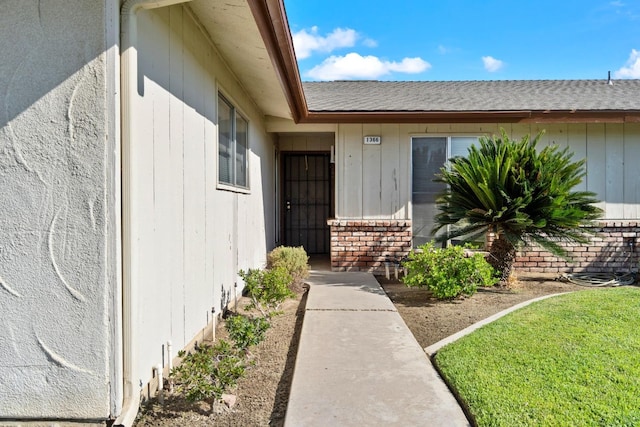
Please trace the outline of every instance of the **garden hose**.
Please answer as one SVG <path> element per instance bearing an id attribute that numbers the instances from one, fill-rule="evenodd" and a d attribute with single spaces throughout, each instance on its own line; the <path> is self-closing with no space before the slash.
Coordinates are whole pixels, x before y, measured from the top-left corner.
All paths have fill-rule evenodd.
<path id="1" fill-rule="evenodd" d="M 563 274 L 561 278 L 577 285 L 593 287 L 622 286 L 632 285 L 636 280 L 636 273 L 572 273 L 570 274 Z"/>

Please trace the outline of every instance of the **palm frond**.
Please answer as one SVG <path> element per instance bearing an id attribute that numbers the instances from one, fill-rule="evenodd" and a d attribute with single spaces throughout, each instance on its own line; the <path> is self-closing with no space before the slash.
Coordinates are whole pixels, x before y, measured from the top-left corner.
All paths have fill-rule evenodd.
<path id="1" fill-rule="evenodd" d="M 454 157 L 441 170 L 438 181 L 447 184 L 447 188 L 437 199 L 438 213 L 435 218 L 434 232 L 448 227 L 449 231 L 439 239 L 480 235 L 488 230 L 495 230 L 516 247 L 529 242 L 534 242 L 558 256 L 567 256 L 562 247 L 561 242 L 584 242 L 589 231 L 589 226 L 602 215 L 602 210 L 595 206 L 598 202 L 594 193 L 583 191 L 572 191 L 585 175 L 585 160 L 572 161 L 573 156 L 568 147 L 562 148 L 553 144 L 538 150 L 537 145 L 544 132 L 539 133 L 532 139 L 527 135 L 519 140 L 511 140 L 502 128 L 499 136 L 481 137 L 477 146 L 471 146 L 466 157 Z"/>

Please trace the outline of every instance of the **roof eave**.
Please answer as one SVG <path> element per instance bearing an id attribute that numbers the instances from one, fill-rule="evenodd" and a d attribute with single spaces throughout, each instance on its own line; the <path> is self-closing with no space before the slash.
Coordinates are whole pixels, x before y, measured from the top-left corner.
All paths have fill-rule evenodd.
<path id="1" fill-rule="evenodd" d="M 249 5 L 281 84 L 295 123 L 432 123 L 561 123 L 640 123 L 640 110 L 587 110 L 507 111 L 337 111 L 309 111 L 303 89 L 283 0 L 248 0 Z"/>
<path id="2" fill-rule="evenodd" d="M 248 3 L 264 42 L 268 53 L 278 76 L 283 90 L 291 111 L 293 119 L 296 123 L 300 122 L 308 113 L 306 101 L 293 47 L 293 43 L 284 6 L 283 0 L 249 0 Z"/>
<path id="3" fill-rule="evenodd" d="M 531 113 L 528 111 L 509 111 L 491 112 L 475 111 L 453 112 L 396 111 L 335 111 L 331 112 L 327 111 L 320 112 L 312 111 L 300 120 L 301 123 L 449 123 L 453 122 L 460 123 L 510 122 L 518 122 L 530 117 Z"/>
<path id="4" fill-rule="evenodd" d="M 640 110 L 551 110 L 549 111 L 538 111 L 532 112 L 531 117 L 528 121 L 538 123 L 636 123 L 640 122 Z"/>
<path id="5" fill-rule="evenodd" d="M 518 110 L 514 111 L 379 111 L 310 111 L 299 121 L 302 123 L 454 123 L 617 123 L 640 122 L 640 111 L 531 111 Z"/>

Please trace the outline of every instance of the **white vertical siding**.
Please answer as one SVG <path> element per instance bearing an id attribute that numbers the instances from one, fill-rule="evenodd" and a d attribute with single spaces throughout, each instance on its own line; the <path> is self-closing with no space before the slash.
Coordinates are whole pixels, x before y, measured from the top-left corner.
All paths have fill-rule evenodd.
<path id="1" fill-rule="evenodd" d="M 638 219 L 640 212 L 640 176 L 637 172 L 637 166 L 640 162 L 640 123 L 622 124 L 572 124 L 558 123 L 548 124 L 501 124 L 412 124 L 390 125 L 339 125 L 338 130 L 339 149 L 336 176 L 343 177 L 336 187 L 338 204 L 336 214 L 337 218 L 409 218 L 411 209 L 411 136 L 430 135 L 486 135 L 497 134 L 502 127 L 511 138 L 518 139 L 528 134 L 533 137 L 542 130 L 546 130 L 539 143 L 540 148 L 557 143 L 561 148 L 568 147 L 574 154 L 573 160 L 586 159 L 586 176 L 576 190 L 593 191 L 601 201 L 598 205 L 605 210 L 605 219 Z M 363 146 L 362 137 L 368 134 L 382 135 L 382 146 Z"/>
<path id="2" fill-rule="evenodd" d="M 399 130 L 398 126 L 392 125 L 381 125 L 381 132 L 382 137 L 381 154 L 380 198 L 381 209 L 377 214 L 379 218 L 405 219 L 402 217 L 398 218 L 398 212 L 400 208 L 400 203 L 402 191 L 401 184 L 402 177 L 405 169 L 400 166 L 400 153 L 402 148 L 399 138 Z"/>
<path id="3" fill-rule="evenodd" d="M 527 134 L 531 135 L 532 131 L 531 126 L 528 124 L 522 124 L 516 123 L 518 124 L 512 124 L 511 127 L 510 137 L 513 139 L 519 139 L 523 138 Z"/>
<path id="4" fill-rule="evenodd" d="M 532 133 L 531 138 L 535 137 L 539 131 L 544 130 L 545 132 L 540 143 L 540 147 L 549 146 L 555 144 L 559 146 L 561 150 L 568 146 L 568 131 L 567 124 L 555 124 L 548 124 L 545 126 L 538 125 Z"/>
<path id="5" fill-rule="evenodd" d="M 382 215 L 381 196 L 381 157 L 382 145 L 364 145 L 361 140 L 363 165 L 362 170 L 363 194 L 362 213 L 364 218 L 378 218 Z M 362 132 L 363 136 L 381 136 L 383 145 L 385 140 L 381 134 L 381 126 L 378 124 L 364 124 Z"/>
<path id="6" fill-rule="evenodd" d="M 578 161 L 586 159 L 587 153 L 586 124 L 567 124 L 567 142 L 573 155 L 573 160 Z M 576 191 L 586 191 L 588 178 L 586 175 L 580 184 L 576 187 Z"/>
<path id="7" fill-rule="evenodd" d="M 623 218 L 632 219 L 640 218 L 640 127 L 640 123 L 631 123 L 624 126 L 624 174 L 623 178 L 624 186 L 624 195 Z"/>
<path id="8" fill-rule="evenodd" d="M 139 13 L 139 96 L 135 104 L 140 117 L 134 142 L 140 161 L 134 165 L 136 195 L 134 201 L 140 213 L 139 260 L 133 279 L 140 306 L 134 308 L 138 334 L 135 338 L 138 360 L 133 380 L 145 382 L 151 377 L 151 367 L 162 361 L 162 345 L 171 340 L 177 349 L 185 345 L 210 321 L 212 306 L 219 314 L 223 305 L 233 296 L 239 268 L 255 268 L 264 266 L 267 250 L 274 246 L 274 145 L 264 130 L 263 116 L 255 107 L 183 7 L 177 6 Z M 249 193 L 217 190 L 217 88 L 222 88 L 232 103 L 249 121 Z M 238 282 L 238 294 L 243 290 Z"/>
<path id="9" fill-rule="evenodd" d="M 339 135 L 339 148 L 341 156 L 341 161 L 340 165 L 342 172 L 339 190 L 341 193 L 340 202 L 340 216 L 347 218 L 361 218 L 363 214 L 362 208 L 363 198 L 363 183 L 362 178 L 363 174 L 362 129 L 362 125 L 341 125 Z"/>
<path id="10" fill-rule="evenodd" d="M 215 97 L 215 93 L 205 94 L 204 81 L 212 77 L 205 61 L 204 52 L 207 47 L 198 41 L 203 36 L 196 27 L 186 18 L 184 22 L 190 24 L 183 27 L 183 35 L 185 46 L 182 59 L 184 72 L 184 113 L 182 118 L 184 125 L 184 168 L 182 172 L 184 177 L 183 205 L 185 220 L 183 225 L 184 241 L 184 281 L 185 303 L 183 307 L 185 337 L 190 338 L 206 321 L 206 316 L 213 303 L 209 289 L 214 284 L 205 282 L 206 265 L 212 261 L 205 259 L 206 246 L 214 243 L 205 241 L 205 231 L 210 213 L 205 210 L 206 202 L 206 169 L 214 161 L 205 157 L 206 145 L 215 144 L 215 140 L 205 140 L 204 135 L 205 124 L 204 107 L 204 96 Z"/>
<path id="11" fill-rule="evenodd" d="M 624 156 L 623 133 L 623 124 L 605 124 L 606 129 L 605 166 L 606 181 L 605 190 L 606 212 L 608 218 L 623 218 L 624 172 Z"/>
<path id="12" fill-rule="evenodd" d="M 139 75 L 138 84 L 138 92 L 144 94 L 144 99 L 138 99 L 133 107 L 138 113 L 137 129 L 142 132 L 135 136 L 133 147 L 137 161 L 133 166 L 136 171 L 135 182 L 132 182 L 132 189 L 137 189 L 134 202 L 137 207 L 139 229 L 138 241 L 145 242 L 154 239 L 157 218 L 155 193 L 156 189 L 154 179 L 157 172 L 155 162 L 156 147 L 163 144 L 164 135 L 154 130 L 155 113 L 162 96 L 161 78 L 152 74 L 157 73 L 158 65 L 162 60 L 159 56 L 161 52 L 154 48 L 153 42 L 165 40 L 159 25 L 153 25 L 159 20 L 158 15 L 141 14 L 139 20 L 140 26 L 149 29 L 139 33 L 140 52 L 138 59 L 139 68 L 146 71 L 146 75 Z M 167 303 L 159 297 L 169 290 L 160 276 L 155 259 L 162 242 L 154 241 L 153 245 L 139 245 L 140 251 L 137 255 L 139 263 L 132 268 L 132 277 L 136 284 L 134 290 L 138 295 L 138 301 L 153 309 L 134 314 L 134 322 L 137 322 L 138 331 L 147 331 L 154 328 L 164 331 L 167 327 L 163 313 L 169 308 Z M 148 333 L 143 333 L 136 339 L 140 348 L 154 353 L 145 356 L 156 363 L 161 355 L 161 348 L 156 345 L 157 338 Z M 146 382 L 153 364 L 147 364 L 144 372 L 140 372 L 140 380 Z M 151 293 L 147 283 L 156 283 L 156 289 Z"/>
<path id="13" fill-rule="evenodd" d="M 166 120 L 169 125 L 168 157 L 169 168 L 165 169 L 165 175 L 169 185 L 166 191 L 168 199 L 165 203 L 173 204 L 173 209 L 166 209 L 165 214 L 167 218 L 168 225 L 166 229 L 171 250 L 164 250 L 165 257 L 160 258 L 166 265 L 165 269 L 168 269 L 167 283 L 170 301 L 168 316 L 170 320 L 170 333 L 177 345 L 188 340 L 183 326 L 185 295 L 184 232 L 183 234 L 184 214 L 183 210 L 185 184 L 183 171 L 185 167 L 184 158 L 184 142 L 185 136 L 184 121 L 178 118 L 184 117 L 185 105 L 183 101 L 184 95 L 184 75 L 183 66 L 181 61 L 174 60 L 169 62 L 169 116 L 174 120 Z M 184 8 L 169 8 L 169 23 L 170 27 L 169 48 L 169 58 L 178 58 L 182 55 L 183 45 L 182 37 Z"/>
<path id="14" fill-rule="evenodd" d="M 587 148 L 586 152 L 587 164 L 586 162 L 587 178 L 587 190 L 595 193 L 601 202 L 597 205 L 605 210 L 606 206 L 606 149 L 605 128 L 605 124 L 587 124 L 586 144 Z"/>

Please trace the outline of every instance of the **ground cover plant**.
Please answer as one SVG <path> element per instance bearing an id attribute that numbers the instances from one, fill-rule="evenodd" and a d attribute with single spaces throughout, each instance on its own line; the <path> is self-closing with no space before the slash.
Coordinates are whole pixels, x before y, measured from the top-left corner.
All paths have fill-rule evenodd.
<path id="1" fill-rule="evenodd" d="M 285 247 L 267 254 L 272 263 L 268 269 L 251 269 L 239 272 L 239 276 L 245 281 L 245 286 L 250 302 L 246 307 L 247 310 L 258 310 L 262 316 L 246 315 L 230 312 L 224 325 L 232 342 L 220 340 L 212 345 L 201 345 L 188 354 L 184 351 L 179 352 L 180 362 L 170 373 L 171 380 L 176 382 L 176 392 L 184 394 L 187 401 L 192 402 L 209 399 L 219 400 L 222 395 L 236 386 L 238 380 L 245 374 L 250 347 L 256 346 L 264 340 L 272 318 L 279 313 L 275 312 L 286 299 L 295 297 L 295 293 L 290 288 L 294 282 L 294 274 L 301 280 L 308 271 L 308 258 L 303 248 L 289 248 Z"/>
<path id="2" fill-rule="evenodd" d="M 640 315 L 640 288 L 616 288 L 581 292 L 561 296 L 538 302 L 511 314 L 440 350 L 435 357 L 437 367 L 461 399 L 478 426 L 633 426 L 640 425 L 640 329 L 636 326 Z"/>
<path id="3" fill-rule="evenodd" d="M 228 341 L 220 340 L 213 345 L 201 345 L 192 352 L 188 353 L 181 351 L 178 355 L 182 360 L 180 364 L 171 370 L 170 378 L 177 383 L 176 391 L 183 394 L 189 403 L 211 398 L 220 399 L 223 394 L 236 384 L 238 379 L 242 377 L 246 369 L 246 362 L 240 353 Z"/>
<path id="4" fill-rule="evenodd" d="M 264 340 L 267 331 L 270 325 L 267 319 L 262 317 L 257 317 L 253 318 L 248 316 L 240 315 L 233 315 L 226 319 L 225 326 L 230 337 L 233 341 L 236 349 L 246 352 L 251 346 L 257 345 Z"/>
<path id="5" fill-rule="evenodd" d="M 294 294 L 289 287 L 293 282 L 293 278 L 285 267 L 276 267 L 268 270 L 250 269 L 246 272 L 242 270 L 238 274 L 244 281 L 247 294 L 251 300 L 251 303 L 247 305 L 248 309 L 258 309 L 264 317 L 269 317 L 272 313 L 276 312 L 280 304 L 285 300 L 293 296 Z"/>
<path id="6" fill-rule="evenodd" d="M 433 296 L 439 299 L 451 299 L 463 295 L 469 296 L 476 293 L 478 286 L 486 287 L 494 285 L 497 281 L 495 271 L 480 252 L 471 255 L 465 254 L 465 248 L 461 246 L 450 246 L 446 248 L 436 248 L 433 243 L 428 243 L 420 247 L 418 251 L 411 252 L 403 265 L 407 270 L 407 274 L 402 280 L 409 287 L 426 287 L 432 292 Z"/>

